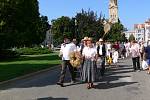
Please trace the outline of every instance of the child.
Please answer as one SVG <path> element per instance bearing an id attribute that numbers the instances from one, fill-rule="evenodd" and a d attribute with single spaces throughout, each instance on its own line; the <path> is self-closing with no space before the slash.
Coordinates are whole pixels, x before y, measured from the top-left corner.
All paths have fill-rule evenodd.
<path id="1" fill-rule="evenodd" d="M 113 62 L 116 66 L 117 68 L 117 65 L 119 54 L 116 48 L 115 51 L 114 51 L 112 56 L 113 60 Z"/>
<path id="2" fill-rule="evenodd" d="M 112 51 L 110 50 L 108 50 L 107 55 L 107 61 L 108 65 L 111 65 L 112 63 Z"/>

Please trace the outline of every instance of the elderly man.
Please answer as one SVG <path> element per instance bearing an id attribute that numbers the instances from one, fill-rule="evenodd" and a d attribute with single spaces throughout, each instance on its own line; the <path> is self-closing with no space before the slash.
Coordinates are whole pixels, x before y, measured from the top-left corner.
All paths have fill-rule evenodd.
<path id="1" fill-rule="evenodd" d="M 100 56 L 101 62 L 101 66 L 100 73 L 103 78 L 105 71 L 105 63 L 106 51 L 106 47 L 104 43 L 103 39 L 100 38 L 99 41 L 99 45 L 97 47 L 97 53 L 99 58 Z"/>

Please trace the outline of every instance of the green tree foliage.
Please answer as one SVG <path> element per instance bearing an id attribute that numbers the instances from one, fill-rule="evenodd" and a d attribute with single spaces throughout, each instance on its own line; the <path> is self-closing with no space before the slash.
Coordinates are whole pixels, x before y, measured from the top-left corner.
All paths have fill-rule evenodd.
<path id="1" fill-rule="evenodd" d="M 74 29 L 73 30 L 74 26 L 73 28 L 74 22 L 71 21 L 73 20 L 68 17 L 64 16 L 62 16 L 62 17 L 55 20 L 52 20 L 52 33 L 54 34 L 55 44 L 58 44 L 62 42 L 65 35 L 66 36 L 71 38 L 73 36 L 72 32 Z"/>
<path id="2" fill-rule="evenodd" d="M 132 33 L 129 37 L 129 41 L 135 40 L 135 38 L 133 34 Z"/>
<path id="3" fill-rule="evenodd" d="M 1 48 L 8 48 L 16 46 L 20 47 L 21 46 L 30 46 L 32 45 L 41 43 L 45 37 L 45 34 L 48 27 L 48 21 L 46 17 L 44 16 L 40 17 L 39 10 L 38 1 L 36 0 L 0 0 L 0 43 L 2 44 L 0 47 Z"/>
<path id="4" fill-rule="evenodd" d="M 103 25 L 104 17 L 102 17 L 102 13 L 99 18 L 98 18 L 96 13 L 94 11 L 90 11 L 90 9 L 88 12 L 83 10 L 81 11 L 83 12 L 77 13 L 76 17 L 78 28 L 78 35 L 81 37 L 79 37 L 80 39 L 86 36 L 92 37 L 96 40 L 98 40 L 104 33 L 103 29 Z"/>
<path id="5" fill-rule="evenodd" d="M 103 36 L 104 33 L 103 28 L 103 24 L 102 24 L 104 20 L 104 17 L 102 17 L 102 13 L 98 19 L 96 12 L 95 14 L 94 11 L 86 11 L 82 10 L 79 14 L 78 12 L 74 18 L 71 18 L 63 16 L 57 19 L 53 20 L 52 21 L 52 31 L 54 35 L 55 40 L 58 44 L 62 42 L 63 41 L 63 37 L 65 36 L 69 36 L 71 38 L 78 38 L 76 39 L 81 40 L 84 36 L 88 36 L 93 37 L 94 40 L 98 40 L 99 38 Z"/>

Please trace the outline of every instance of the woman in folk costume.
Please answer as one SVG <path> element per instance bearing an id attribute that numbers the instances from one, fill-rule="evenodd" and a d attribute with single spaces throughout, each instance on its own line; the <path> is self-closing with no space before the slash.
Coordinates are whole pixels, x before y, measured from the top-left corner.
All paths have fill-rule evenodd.
<path id="1" fill-rule="evenodd" d="M 83 81 L 86 82 L 87 82 L 87 88 L 89 89 L 94 87 L 93 83 L 95 80 L 96 65 L 96 58 L 97 52 L 96 47 L 93 46 L 92 40 L 90 37 L 87 41 L 87 47 L 84 47 L 82 54 L 85 60 L 84 59 L 83 70 Z"/>
<path id="2" fill-rule="evenodd" d="M 81 40 L 80 47 L 79 52 L 80 50 L 81 56 L 83 51 L 83 50 L 86 46 L 87 48 L 87 43 L 88 37 L 87 36 L 85 37 Z M 80 66 L 80 76 L 81 82 L 85 82 L 83 80 L 83 69 L 84 59 L 83 57 L 82 62 Z"/>

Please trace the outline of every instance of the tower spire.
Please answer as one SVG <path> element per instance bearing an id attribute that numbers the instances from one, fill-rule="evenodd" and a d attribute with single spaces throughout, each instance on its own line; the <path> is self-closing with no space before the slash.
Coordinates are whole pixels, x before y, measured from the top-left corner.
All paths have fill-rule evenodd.
<path id="1" fill-rule="evenodd" d="M 109 5 L 109 22 L 113 23 L 117 23 L 119 18 L 118 15 L 118 0 L 110 0 Z"/>

